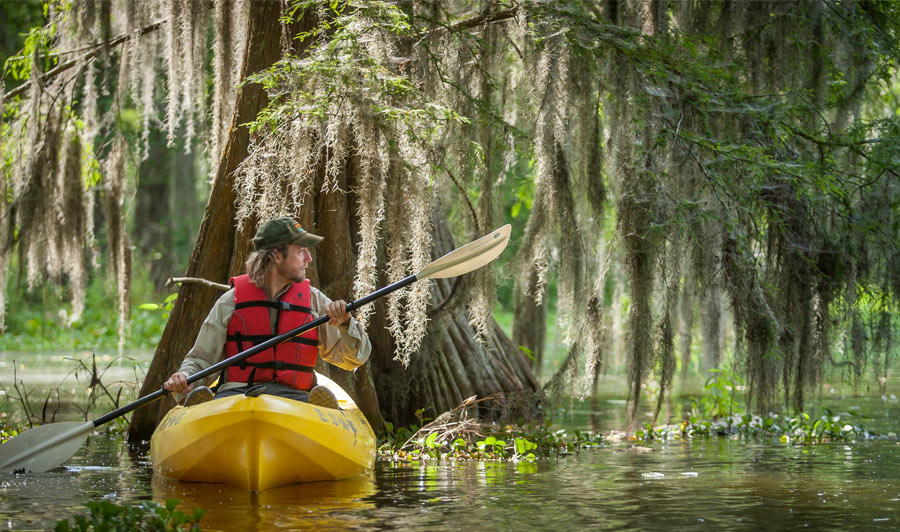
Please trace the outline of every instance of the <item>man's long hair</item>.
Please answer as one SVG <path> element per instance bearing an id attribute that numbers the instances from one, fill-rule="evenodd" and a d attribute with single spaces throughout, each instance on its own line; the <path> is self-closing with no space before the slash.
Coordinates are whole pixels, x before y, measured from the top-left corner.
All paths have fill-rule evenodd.
<path id="1" fill-rule="evenodd" d="M 267 273 L 275 267 L 275 261 L 278 254 L 284 255 L 285 246 L 272 248 L 251 252 L 245 263 L 247 272 L 252 283 L 258 287 L 262 287 L 264 283 Z"/>

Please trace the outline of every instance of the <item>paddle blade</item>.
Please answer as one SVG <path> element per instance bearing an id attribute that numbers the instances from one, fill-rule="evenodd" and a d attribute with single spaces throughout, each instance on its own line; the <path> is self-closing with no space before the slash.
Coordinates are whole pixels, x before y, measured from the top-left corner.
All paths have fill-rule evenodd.
<path id="1" fill-rule="evenodd" d="M 511 234 L 511 225 L 507 224 L 489 234 L 482 237 L 453 251 L 434 261 L 416 274 L 416 279 L 435 278 L 448 278 L 458 276 L 470 272 L 487 264 L 500 255 L 507 245 Z"/>
<path id="2" fill-rule="evenodd" d="M 81 446 L 89 433 L 94 427 L 93 422 L 63 422 L 44 425 L 26 431 L 0 446 L 0 472 L 24 470 L 26 472 L 43 472 L 58 466 L 70 458 Z"/>

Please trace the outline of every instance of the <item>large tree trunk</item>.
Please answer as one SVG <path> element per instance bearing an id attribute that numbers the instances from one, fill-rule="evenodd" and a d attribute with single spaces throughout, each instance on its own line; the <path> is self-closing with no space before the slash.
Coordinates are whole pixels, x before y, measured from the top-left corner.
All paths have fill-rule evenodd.
<path id="1" fill-rule="evenodd" d="M 497 413 L 513 417 L 532 415 L 535 404 L 529 392 L 536 392 L 540 386 L 529 366 L 527 359 L 505 334 L 496 323 L 483 344 L 476 342 L 474 329 L 469 325 L 462 295 L 467 289 L 466 277 L 435 280 L 428 332 L 419 350 L 412 358 L 407 369 L 393 359 L 393 342 L 387 333 L 386 308 L 384 301 L 375 302 L 377 311 L 373 316 L 370 331 L 380 331 L 372 339 L 376 349 L 371 360 L 379 398 L 388 410 L 388 416 L 396 424 L 418 423 L 416 410 L 425 409 L 424 416 L 432 418 L 455 407 L 474 394 L 482 398 L 493 395 L 526 392 L 526 402 L 496 402 L 491 405 L 504 409 Z M 444 216 L 436 209 L 434 220 L 432 256 L 436 258 L 456 248 Z"/>
<path id="2" fill-rule="evenodd" d="M 235 218 L 235 196 L 232 173 L 246 156 L 249 140 L 249 129 L 238 125 L 252 121 L 267 102 L 266 92 L 257 84 L 241 87 L 236 99 L 236 107 L 231 123 L 231 127 L 186 275 L 221 282 L 242 270 L 247 250 L 247 235 L 237 234 Z M 189 350 L 204 319 L 221 292 L 198 284 L 183 284 L 165 330 L 155 353 L 141 390 L 142 396 L 159 389 L 166 377 L 178 369 L 185 354 Z M 248 41 L 241 71 L 241 78 L 269 67 L 281 58 L 281 2 L 251 2 L 248 23 Z M 149 438 L 161 418 L 174 404 L 170 397 L 134 411 L 128 430 L 128 441 L 139 442 Z"/>

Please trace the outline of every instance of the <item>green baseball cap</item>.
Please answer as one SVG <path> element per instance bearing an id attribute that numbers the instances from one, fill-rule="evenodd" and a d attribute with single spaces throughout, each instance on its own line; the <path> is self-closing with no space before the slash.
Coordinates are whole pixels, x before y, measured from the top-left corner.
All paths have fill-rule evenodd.
<path id="1" fill-rule="evenodd" d="M 298 222 L 291 218 L 286 217 L 269 220 L 262 224 L 255 236 L 253 242 L 256 250 L 264 250 L 287 244 L 294 244 L 306 247 L 314 247 L 323 240 L 323 237 L 315 235 L 304 230 Z"/>

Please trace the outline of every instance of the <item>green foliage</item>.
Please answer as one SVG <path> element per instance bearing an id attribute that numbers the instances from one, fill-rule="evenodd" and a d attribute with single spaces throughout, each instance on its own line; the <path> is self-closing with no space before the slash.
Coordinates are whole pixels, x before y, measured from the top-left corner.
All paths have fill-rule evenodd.
<path id="1" fill-rule="evenodd" d="M 699 398 L 692 401 L 692 414 L 691 419 L 697 418 L 712 419 L 723 418 L 744 413 L 738 399 L 742 399 L 743 393 L 736 397 L 737 391 L 743 391 L 745 387 L 741 378 L 727 365 L 721 369 L 713 369 L 709 371 L 713 374 L 705 381 L 703 395 Z"/>
<path id="2" fill-rule="evenodd" d="M 23 423 L 18 423 L 10 420 L 7 412 L 0 412 L 0 444 L 2 444 L 18 435 L 27 428 Z"/>
<path id="3" fill-rule="evenodd" d="M 74 524 L 70 524 L 68 519 L 57 521 L 55 532 L 86 531 L 114 531 L 129 532 L 133 531 L 176 532 L 199 531 L 200 527 L 197 524 L 206 512 L 200 508 L 195 509 L 192 515 L 186 515 L 175 507 L 181 502 L 176 499 L 167 499 L 165 506 L 152 501 L 144 501 L 134 504 L 119 505 L 109 501 L 94 501 L 84 504 L 88 509 L 87 516 L 77 515 L 73 517 Z"/>
<path id="4" fill-rule="evenodd" d="M 13 351 L 33 350 L 48 351 L 57 350 L 116 351 L 118 342 L 118 315 L 113 302 L 115 297 L 103 278 L 93 278 L 88 284 L 84 311 L 80 320 L 68 327 L 65 320 L 71 307 L 63 291 L 48 285 L 40 286 L 31 293 L 14 285 L 15 277 L 11 276 L 8 293 L 10 309 L 16 310 L 7 314 L 5 332 L 0 335 L 0 350 Z M 169 311 L 155 312 L 133 309 L 129 317 L 125 347 L 129 349 L 153 349 L 162 335 Z M 155 298 L 153 287 L 149 280 L 136 271 L 132 281 L 132 298 L 139 301 Z M 167 296 L 160 309 L 172 302 Z"/>
<path id="5" fill-rule="evenodd" d="M 731 416 L 725 419 L 699 419 L 694 417 L 679 424 L 654 427 L 648 423 L 642 429 L 635 432 L 635 438 L 640 441 L 683 439 L 702 437 L 725 436 L 747 438 L 777 438 L 782 443 L 797 443 L 802 444 L 825 443 L 835 441 L 852 441 L 869 439 L 875 437 L 862 426 L 864 416 L 852 408 L 848 414 L 836 414 L 827 408 L 822 407 L 824 414 L 817 419 L 804 412 L 794 416 L 771 414 L 764 417 L 748 414 Z"/>
<path id="6" fill-rule="evenodd" d="M 162 303 L 144 303 L 138 306 L 140 310 L 153 311 L 161 311 L 163 320 L 167 321 L 173 309 L 178 293 L 176 292 L 166 296 Z"/>
<path id="7" fill-rule="evenodd" d="M 411 28 L 407 15 L 394 3 L 349 1 L 328 3 L 327 8 L 319 1 L 302 0 L 291 3 L 284 20 L 290 22 L 310 10 L 318 10 L 318 26 L 294 36 L 299 41 L 311 40 L 312 44 L 303 58 L 289 55 L 265 71 L 248 77 L 245 83 L 258 83 L 270 92 L 270 103 L 250 126 L 252 131 L 273 131 L 281 125 L 299 118 L 325 120 L 333 103 L 345 99 L 367 106 L 374 117 L 382 122 L 405 126 L 406 130 L 399 133 L 427 141 L 447 122 L 466 123 L 469 119 L 438 103 L 424 99 L 420 90 L 398 64 L 376 56 L 367 46 L 373 43 L 384 43 L 386 36 L 404 36 L 410 34 Z"/>
<path id="8" fill-rule="evenodd" d="M 21 17 L 31 21 L 30 30 L 24 36 L 24 44 L 21 51 L 5 59 L 1 79 L 5 81 L 7 77 L 17 81 L 30 79 L 35 57 L 41 61 L 38 66 L 41 71 L 46 71 L 57 65 L 58 59 L 53 46 L 57 31 L 57 23 L 52 23 L 45 26 L 39 24 L 39 19 L 34 18 L 33 14 L 27 13 L 28 5 L 22 5 L 20 10 L 25 12 L 17 14 Z M 43 6 L 43 13 L 46 17 L 50 2 L 44 1 Z"/>
<path id="9" fill-rule="evenodd" d="M 388 423 L 378 450 L 378 459 L 389 461 L 446 460 L 532 461 L 552 456 L 563 456 L 581 449 L 599 446 L 604 442 L 599 434 L 583 431 L 561 429 L 553 430 L 550 424 L 508 425 L 501 430 L 497 427 L 485 428 L 486 436 L 480 437 L 478 432 L 455 433 L 451 431 L 444 432 L 434 430 L 420 437 L 417 430 L 401 429 L 394 435 L 392 424 Z"/>

